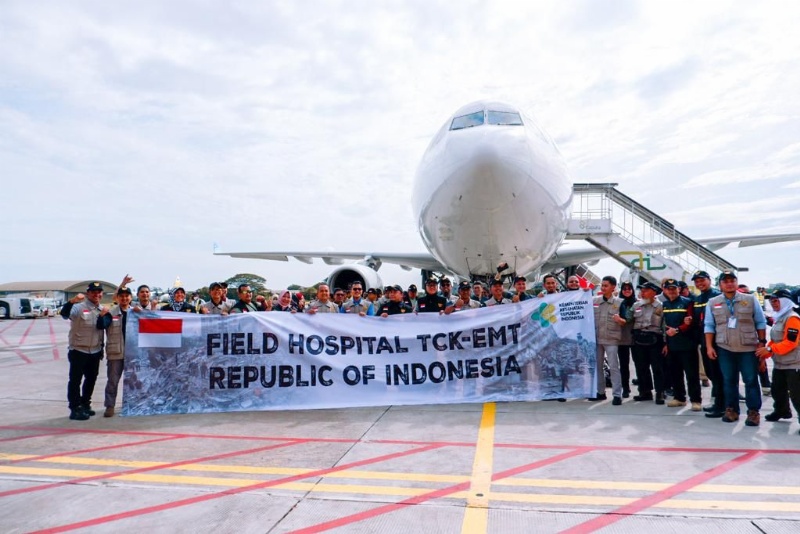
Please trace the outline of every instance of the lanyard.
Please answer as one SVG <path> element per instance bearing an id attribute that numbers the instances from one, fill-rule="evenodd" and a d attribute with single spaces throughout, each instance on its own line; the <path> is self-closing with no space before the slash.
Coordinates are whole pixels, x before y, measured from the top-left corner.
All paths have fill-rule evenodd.
<path id="1" fill-rule="evenodd" d="M 735 295 L 734 298 L 729 300 L 726 296 L 725 301 L 731 315 L 734 315 L 735 311 L 734 312 L 735 299 Z"/>

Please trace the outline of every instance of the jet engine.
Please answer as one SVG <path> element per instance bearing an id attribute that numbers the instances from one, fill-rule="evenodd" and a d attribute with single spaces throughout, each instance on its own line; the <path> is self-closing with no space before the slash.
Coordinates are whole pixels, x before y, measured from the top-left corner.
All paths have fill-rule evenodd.
<path id="1" fill-rule="evenodd" d="M 377 272 L 368 266 L 359 264 L 348 264 L 337 268 L 328 277 L 327 282 L 331 289 L 338 288 L 346 289 L 354 282 L 361 282 L 365 291 L 371 288 L 382 288 L 382 281 Z"/>

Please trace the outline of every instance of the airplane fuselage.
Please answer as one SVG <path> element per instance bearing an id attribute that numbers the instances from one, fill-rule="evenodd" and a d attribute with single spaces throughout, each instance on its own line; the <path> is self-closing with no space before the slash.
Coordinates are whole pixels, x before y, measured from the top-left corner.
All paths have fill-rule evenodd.
<path id="1" fill-rule="evenodd" d="M 496 273 L 498 265 L 505 262 L 511 271 L 521 274 L 535 271 L 554 254 L 565 237 L 572 198 L 572 185 L 563 159 L 552 141 L 531 119 L 512 106 L 493 102 L 476 102 L 460 108 L 444 125 L 433 139 L 425 153 L 417 171 L 413 197 L 413 208 L 424 244 L 435 258 L 452 272 L 464 278 L 490 276 Z"/>

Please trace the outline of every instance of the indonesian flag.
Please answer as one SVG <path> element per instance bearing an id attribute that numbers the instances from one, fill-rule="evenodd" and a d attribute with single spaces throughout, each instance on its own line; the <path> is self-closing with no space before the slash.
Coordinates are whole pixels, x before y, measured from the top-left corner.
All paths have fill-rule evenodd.
<path id="1" fill-rule="evenodd" d="M 579 284 L 580 288 L 586 290 L 586 289 L 593 290 L 595 287 L 595 285 L 587 280 L 587 279 L 579 275 L 575 275 L 577 276 L 579 280 Z"/>
<path id="2" fill-rule="evenodd" d="M 155 319 L 143 318 L 139 320 L 139 331 L 138 344 L 140 348 L 180 348 L 182 341 L 182 325 L 183 321 L 180 319 Z"/>

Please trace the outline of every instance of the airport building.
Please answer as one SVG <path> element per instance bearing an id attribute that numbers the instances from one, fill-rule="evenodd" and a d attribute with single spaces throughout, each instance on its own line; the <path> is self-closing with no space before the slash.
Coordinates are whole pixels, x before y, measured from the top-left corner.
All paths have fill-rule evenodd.
<path id="1" fill-rule="evenodd" d="M 85 292 L 88 284 L 97 280 L 72 280 L 70 281 L 39 281 L 13 282 L 0 284 L 0 297 L 9 297 L 13 296 L 39 298 L 51 298 L 61 303 L 65 302 L 79 293 Z M 103 281 L 99 281 L 103 286 L 104 296 L 102 301 L 110 301 L 112 296 L 117 289 L 117 285 Z"/>

